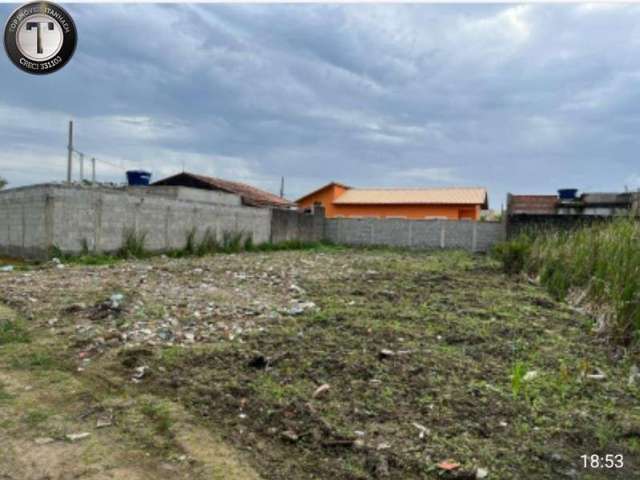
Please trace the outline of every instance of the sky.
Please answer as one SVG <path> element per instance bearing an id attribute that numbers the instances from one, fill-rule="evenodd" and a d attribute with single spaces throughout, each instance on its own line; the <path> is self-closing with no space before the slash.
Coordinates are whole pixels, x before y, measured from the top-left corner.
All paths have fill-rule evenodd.
<path id="1" fill-rule="evenodd" d="M 357 187 L 411 187 L 486 186 L 492 208 L 500 209 L 507 193 L 553 193 L 559 188 L 574 187 L 584 191 L 620 191 L 640 187 L 640 5 L 304 5 L 72 4 L 65 6 L 77 24 L 79 39 L 75 56 L 62 70 L 47 76 L 26 75 L 0 53 L 0 173 L 12 187 L 66 179 L 67 121 L 74 120 L 76 148 L 96 158 L 99 181 L 124 181 L 124 169 L 148 168 L 156 180 L 183 170 L 249 183 L 277 194 L 281 176 L 285 177 L 285 196 L 294 199 L 333 180 Z M 7 19 L 15 5 L 0 5 L 0 18 Z"/>

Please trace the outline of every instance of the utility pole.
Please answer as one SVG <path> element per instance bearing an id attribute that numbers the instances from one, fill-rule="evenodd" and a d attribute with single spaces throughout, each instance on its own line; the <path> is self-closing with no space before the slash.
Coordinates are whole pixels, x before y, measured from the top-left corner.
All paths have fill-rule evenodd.
<path id="1" fill-rule="evenodd" d="M 95 184 L 96 182 L 96 171 L 95 167 L 96 165 L 96 161 L 95 157 L 92 157 L 91 161 L 92 163 L 92 183 Z"/>
<path id="2" fill-rule="evenodd" d="M 80 153 L 80 182 L 83 182 L 84 178 L 84 153 Z"/>
<path id="3" fill-rule="evenodd" d="M 284 181 L 284 176 L 281 177 L 280 195 L 281 198 L 284 198 L 284 185 L 285 179 Z"/>
<path id="4" fill-rule="evenodd" d="M 70 183 L 72 179 L 72 168 L 73 146 L 73 121 L 69 121 L 68 142 L 68 154 L 67 177 L 67 182 Z"/>

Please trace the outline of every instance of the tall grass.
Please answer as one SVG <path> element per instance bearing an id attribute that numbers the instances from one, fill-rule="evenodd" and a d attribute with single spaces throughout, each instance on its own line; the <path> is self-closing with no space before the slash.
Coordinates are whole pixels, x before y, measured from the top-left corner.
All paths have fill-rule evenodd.
<path id="1" fill-rule="evenodd" d="M 503 262 L 504 269 L 509 273 L 525 272 L 540 276 L 540 281 L 555 298 L 564 299 L 571 289 L 581 289 L 590 303 L 606 307 L 612 314 L 608 324 L 610 334 L 620 343 L 628 343 L 640 337 L 640 222 L 632 218 L 623 218 L 604 223 L 596 224 L 569 231 L 542 232 L 537 235 L 529 233 L 495 247 L 493 254 Z"/>
<path id="2" fill-rule="evenodd" d="M 147 232 L 139 232 L 132 228 L 128 228 L 123 231 L 123 243 L 117 255 L 122 258 L 143 258 L 149 255 L 145 247 L 147 235 Z"/>

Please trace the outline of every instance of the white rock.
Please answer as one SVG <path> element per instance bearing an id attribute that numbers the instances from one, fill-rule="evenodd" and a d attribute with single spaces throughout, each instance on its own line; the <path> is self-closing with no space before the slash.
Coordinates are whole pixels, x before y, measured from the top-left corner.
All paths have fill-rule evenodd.
<path id="1" fill-rule="evenodd" d="M 535 370 L 529 370 L 523 377 L 523 381 L 530 381 L 538 377 L 539 375 L 539 371 Z"/>
<path id="2" fill-rule="evenodd" d="M 77 433 L 67 434 L 66 437 L 69 441 L 78 441 L 89 437 L 91 433 L 85 432 L 81 432 L 83 433 Z"/>
<path id="3" fill-rule="evenodd" d="M 33 441 L 38 445 L 42 445 L 51 443 L 55 441 L 53 438 L 49 437 L 40 437 L 38 438 L 37 438 Z"/>
<path id="4" fill-rule="evenodd" d="M 478 469 L 477 467 L 476 473 L 475 475 L 476 479 L 483 479 L 487 477 L 488 475 L 488 470 L 485 468 L 483 468 L 479 467 Z"/>
<path id="5" fill-rule="evenodd" d="M 430 434 L 430 430 L 426 427 L 418 423 L 414 422 L 413 421 L 412 425 L 419 430 L 419 439 L 423 439 L 426 436 Z"/>
<path id="6" fill-rule="evenodd" d="M 637 365 L 633 364 L 630 368 L 628 383 L 629 386 L 633 386 L 635 384 L 636 380 L 640 379 L 640 370 Z"/>

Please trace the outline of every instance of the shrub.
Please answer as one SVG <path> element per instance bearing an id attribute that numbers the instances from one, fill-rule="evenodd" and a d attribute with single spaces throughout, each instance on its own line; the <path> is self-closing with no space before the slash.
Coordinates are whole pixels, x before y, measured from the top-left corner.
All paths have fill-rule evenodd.
<path id="1" fill-rule="evenodd" d="M 497 259 L 502 263 L 505 273 L 512 274 L 516 274 L 524 271 L 531 251 L 532 241 L 530 237 L 523 235 L 515 239 L 500 243 L 495 246 L 492 251 L 492 256 Z"/>

